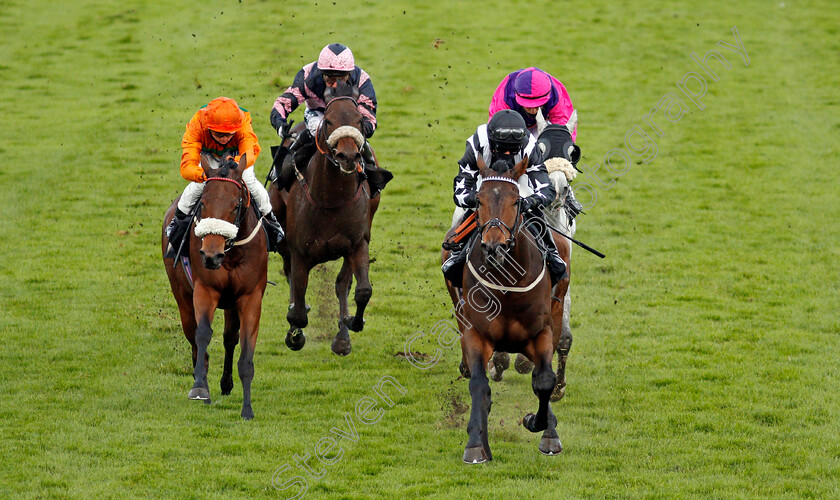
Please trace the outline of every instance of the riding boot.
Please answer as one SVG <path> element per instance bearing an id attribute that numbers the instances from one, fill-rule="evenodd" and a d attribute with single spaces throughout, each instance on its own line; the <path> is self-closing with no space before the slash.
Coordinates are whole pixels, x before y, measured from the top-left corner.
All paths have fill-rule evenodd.
<path id="1" fill-rule="evenodd" d="M 290 150 L 294 153 L 293 159 L 295 165 L 299 171 L 303 171 L 308 163 L 309 158 L 314 151 L 315 147 L 315 141 L 308 129 L 303 129 L 298 135 L 294 143 L 290 146 Z"/>
<path id="2" fill-rule="evenodd" d="M 273 212 L 270 212 L 264 216 L 263 222 L 267 233 L 269 250 L 279 252 L 278 248 L 281 241 L 284 239 L 285 235 L 283 230 L 279 222 Z"/>
<path id="3" fill-rule="evenodd" d="M 567 268 L 566 264 L 560 256 L 550 231 L 549 229 L 543 233 L 543 245 L 545 246 L 546 262 L 547 263 L 551 279 L 552 285 L 553 286 L 565 276 Z"/>
<path id="4" fill-rule="evenodd" d="M 187 232 L 191 221 L 189 216 L 176 207 L 176 210 L 173 218 L 164 232 L 169 240 L 169 245 L 164 258 L 174 258 L 183 238 Z"/>
<path id="5" fill-rule="evenodd" d="M 376 162 L 370 144 L 366 141 L 361 150 L 364 168 L 364 172 L 371 189 L 370 198 L 372 199 L 377 196 L 382 189 L 392 180 L 393 176 L 391 172 L 376 165 Z"/>
<path id="6" fill-rule="evenodd" d="M 442 264 L 441 269 L 445 278 L 449 280 L 454 286 L 460 288 L 462 287 L 463 269 L 466 259 L 466 253 L 464 250 L 464 245 L 455 247 L 450 250 L 450 254 L 446 261 Z"/>
<path id="7" fill-rule="evenodd" d="M 583 212 L 583 206 L 575 199 L 573 190 L 569 187 L 567 191 L 564 204 L 564 208 L 568 216 L 569 224 L 572 222 L 579 213 Z"/>

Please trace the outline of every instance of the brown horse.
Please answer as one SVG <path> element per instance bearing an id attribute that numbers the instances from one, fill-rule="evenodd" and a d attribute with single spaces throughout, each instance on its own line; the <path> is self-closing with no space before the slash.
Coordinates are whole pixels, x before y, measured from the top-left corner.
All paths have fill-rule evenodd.
<path id="1" fill-rule="evenodd" d="M 287 320 L 290 325 L 285 342 L 290 349 L 299 350 L 304 346 L 309 307 L 304 301 L 311 269 L 318 264 L 343 258 L 343 263 L 335 282 L 335 292 L 339 302 L 338 331 L 331 345 L 333 353 L 346 356 L 351 350 L 349 331 L 360 332 L 364 325 L 363 315 L 372 292 L 369 276 L 369 246 L 372 221 L 381 197 L 370 198 L 370 187 L 361 174 L 361 148 L 364 143 L 363 118 L 357 107 L 358 89 L 340 83 L 335 90 L 328 88 L 325 94 L 326 106 L 322 123 L 315 137 L 317 149 L 303 172 L 296 172 L 297 180 L 286 192 L 272 183 L 269 192 L 274 212 L 284 228 L 286 236 L 279 249 L 284 261 L 284 272 L 291 289 Z M 347 301 L 354 275 L 356 280 L 355 296 L 356 310 L 354 315 L 349 315 Z"/>
<path id="2" fill-rule="evenodd" d="M 486 375 L 487 364 L 495 350 L 522 353 L 535 364 L 531 385 L 539 400 L 538 412 L 523 417 L 523 425 L 532 432 L 544 431 L 539 446 L 541 453 L 553 455 L 563 450 L 555 429 L 556 420 L 550 408 L 549 399 L 556 383 L 551 364 L 555 344 L 551 306 L 551 283 L 542 254 L 532 236 L 524 227 L 524 217 L 520 210 L 519 186 L 516 180 L 525 173 L 529 161 L 526 157 L 512 169 L 501 175 L 490 169 L 479 159 L 478 168 L 483 179 L 477 194 L 477 219 L 478 233 L 469 249 L 463 279 L 463 296 L 446 281 L 456 306 L 463 355 L 462 372 L 470 378 L 471 414 L 467 430 L 469 437 L 463 458 L 466 463 L 481 463 L 492 459 L 487 432 L 487 421 L 491 404 L 489 380 Z"/>
<path id="3" fill-rule="evenodd" d="M 197 206 L 195 230 L 188 233 L 190 272 L 183 265 L 177 265 L 172 258 L 163 258 L 173 294 L 179 307 L 183 331 L 191 345 L 194 370 L 194 384 L 188 395 L 190 399 L 202 400 L 210 404 L 210 395 L 207 377 L 209 358 L 207 351 L 212 335 L 211 325 L 216 308 L 225 309 L 224 345 L 226 350 L 221 384 L 222 395 L 230 394 L 233 386 L 232 373 L 232 358 L 237 343 L 241 343 L 238 370 L 243 389 L 242 419 L 251 420 L 254 415 L 251 405 L 250 388 L 254 373 L 253 357 L 258 333 L 262 300 L 267 281 L 267 255 L 265 235 L 260 220 L 250 205 L 250 194 L 240 177 L 247 164 L 246 155 L 242 155 L 239 163 L 229 159 L 218 168 L 211 167 L 207 159 L 202 156 L 201 165 L 207 177 L 204 190 Z M 164 230 L 173 216 L 178 199 L 166 211 L 163 226 Z M 164 231 L 162 245 L 164 255 L 169 242 Z"/>

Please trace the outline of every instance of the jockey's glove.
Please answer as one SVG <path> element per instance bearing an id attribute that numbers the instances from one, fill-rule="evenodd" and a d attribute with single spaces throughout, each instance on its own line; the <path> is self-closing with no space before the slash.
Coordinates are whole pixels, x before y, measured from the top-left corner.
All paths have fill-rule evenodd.
<path id="1" fill-rule="evenodd" d="M 474 190 L 467 195 L 463 203 L 465 208 L 472 209 L 477 207 L 477 190 Z"/>
<path id="2" fill-rule="evenodd" d="M 277 130 L 278 136 L 282 138 L 287 137 L 289 134 L 289 130 L 290 132 L 291 125 L 284 120 L 281 125 Z"/>
<path id="3" fill-rule="evenodd" d="M 522 212 L 530 212 L 542 206 L 542 202 L 538 195 L 532 195 L 525 198 L 522 198 L 520 203 Z"/>

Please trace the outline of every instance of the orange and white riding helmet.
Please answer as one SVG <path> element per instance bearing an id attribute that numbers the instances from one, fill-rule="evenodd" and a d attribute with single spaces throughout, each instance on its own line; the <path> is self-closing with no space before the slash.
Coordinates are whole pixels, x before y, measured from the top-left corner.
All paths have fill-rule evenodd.
<path id="1" fill-rule="evenodd" d="M 218 97 L 210 102 L 204 109 L 205 117 L 205 122 L 209 130 L 227 134 L 233 133 L 241 129 L 245 120 L 245 116 L 244 112 L 233 99 L 225 97 Z"/>

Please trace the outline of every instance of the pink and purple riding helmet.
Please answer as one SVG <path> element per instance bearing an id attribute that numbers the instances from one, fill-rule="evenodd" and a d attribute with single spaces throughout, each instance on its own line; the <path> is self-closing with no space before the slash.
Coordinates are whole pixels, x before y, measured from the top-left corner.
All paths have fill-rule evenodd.
<path id="1" fill-rule="evenodd" d="M 516 78 L 514 87 L 515 89 L 516 102 L 523 107 L 539 107 L 546 103 L 550 98 L 552 87 L 552 83 L 548 74 L 538 68 L 530 67 L 521 71 Z"/>

